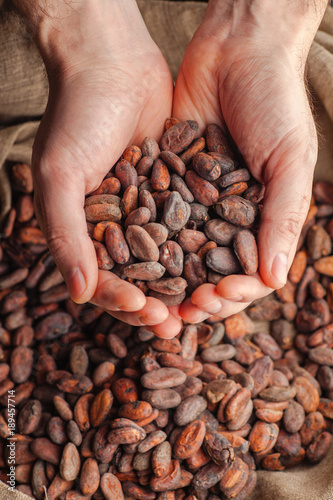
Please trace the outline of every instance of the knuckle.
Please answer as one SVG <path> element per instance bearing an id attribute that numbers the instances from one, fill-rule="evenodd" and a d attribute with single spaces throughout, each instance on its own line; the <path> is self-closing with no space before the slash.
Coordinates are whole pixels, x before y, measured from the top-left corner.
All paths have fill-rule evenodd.
<path id="1" fill-rule="evenodd" d="M 301 215 L 298 211 L 298 213 L 289 213 L 284 216 L 279 222 L 276 227 L 276 230 L 278 234 L 278 237 L 282 238 L 288 242 L 288 243 L 292 244 L 298 235 L 301 229 L 302 224 Z"/>
<path id="2" fill-rule="evenodd" d="M 53 255 L 56 255 L 61 258 L 63 256 L 68 255 L 69 250 L 72 246 L 71 238 L 70 237 L 65 229 L 61 227 L 46 227 L 46 237 L 50 250 Z"/>

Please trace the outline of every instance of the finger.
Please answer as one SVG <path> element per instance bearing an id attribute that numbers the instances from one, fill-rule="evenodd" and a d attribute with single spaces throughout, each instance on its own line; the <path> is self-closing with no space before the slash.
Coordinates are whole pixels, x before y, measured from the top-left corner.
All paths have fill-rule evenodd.
<path id="1" fill-rule="evenodd" d="M 221 301 L 221 296 L 217 293 L 215 285 L 207 283 L 200 286 L 192 293 L 191 300 L 192 303 L 204 312 L 211 314 L 218 314 L 220 311 L 222 306 Z"/>
<path id="2" fill-rule="evenodd" d="M 307 214 L 310 203 L 314 161 L 314 156 L 305 158 L 303 149 L 295 146 L 295 150 L 299 152 L 298 157 L 285 155 L 279 150 L 279 159 L 273 157 L 278 153 L 273 153 L 270 160 L 275 167 L 267 168 L 265 172 L 265 195 L 258 234 L 259 266 L 260 275 L 265 285 L 271 288 L 281 288 L 286 283 L 288 270 L 291 264 L 301 230 Z M 310 152 L 305 148 L 306 154 Z"/>
<path id="3" fill-rule="evenodd" d="M 242 303 L 250 303 L 254 300 L 265 297 L 271 293 L 273 289 L 266 287 L 262 281 L 258 273 L 252 276 L 240 275 L 231 275 L 221 279 L 217 285 L 207 284 L 202 285 L 195 290 L 191 297 L 191 302 L 204 312 L 219 316 L 227 317 L 230 309 L 230 302 L 240 303 L 240 311 L 245 307 Z M 224 311 L 224 308 L 227 303 L 228 311 Z M 225 302 L 220 299 L 226 299 L 228 302 Z"/>
<path id="4" fill-rule="evenodd" d="M 223 298 L 231 301 L 240 302 L 250 302 L 266 296 L 273 292 L 273 289 L 266 286 L 263 282 L 258 272 L 251 276 L 243 275 L 232 275 L 222 278 L 216 286 L 216 293 Z"/>
<path id="5" fill-rule="evenodd" d="M 106 312 L 107 312 L 114 317 L 124 322 L 134 326 L 151 326 L 159 324 L 167 319 L 169 315 L 169 312 L 167 308 L 162 302 L 157 299 L 151 297 L 147 297 L 146 303 L 144 307 L 138 311 L 132 312 L 128 312 L 116 311 L 109 309 L 105 308 Z"/>
<path id="6" fill-rule="evenodd" d="M 107 271 L 99 270 L 98 275 L 98 281 L 96 290 L 91 300 L 92 303 L 109 311 L 114 311 L 133 312 L 142 310 L 146 304 L 146 298 L 142 291 L 135 286 L 123 280 L 111 272 Z"/>
<path id="7" fill-rule="evenodd" d="M 191 324 L 199 323 L 210 317 L 210 314 L 204 312 L 200 309 L 194 304 L 192 303 L 190 298 L 187 298 L 181 305 L 179 309 L 179 313 L 182 319 L 187 323 L 193 323 Z"/>
<path id="8" fill-rule="evenodd" d="M 152 328 L 153 332 L 160 338 L 169 339 L 173 338 L 181 331 L 183 324 L 181 320 L 177 318 L 170 312 L 166 320 L 157 325 Z"/>
<path id="9" fill-rule="evenodd" d="M 224 319 L 230 316 L 238 313 L 246 309 L 250 303 L 251 302 L 235 302 L 224 299 L 221 299 L 222 308 L 221 309 L 220 313 L 219 313 L 213 316 L 220 318 L 220 319 Z"/>
<path id="10" fill-rule="evenodd" d="M 211 316 L 213 316 L 208 313 L 204 312 L 195 305 L 188 299 L 187 301 L 184 301 L 181 307 L 181 315 L 184 321 L 191 323 L 199 323 L 205 320 Z M 219 313 L 212 315 L 216 318 L 224 319 L 245 309 L 250 303 L 248 302 L 235 302 L 220 298 L 221 308 Z"/>
<path id="11" fill-rule="evenodd" d="M 177 78 L 175 86 L 172 115 L 181 120 L 191 119 L 197 121 L 201 133 L 208 123 L 224 124 L 219 99 L 219 85 L 218 78 L 211 78 L 211 75 L 216 75 L 216 57 L 210 57 L 211 45 L 207 39 L 207 45 L 203 39 L 198 40 L 194 38 L 187 48 Z M 202 71 L 203 65 L 204 60 L 204 71 Z"/>
<path id="12" fill-rule="evenodd" d="M 178 306 L 170 306 L 168 307 L 169 311 L 175 318 L 180 319 L 181 319 L 180 312 L 179 314 L 180 306 L 181 305 L 176 305 Z"/>
<path id="13" fill-rule="evenodd" d="M 78 303 L 83 303 L 90 300 L 95 290 L 97 283 L 97 262 L 95 250 L 91 240 L 88 236 L 84 210 L 84 189 L 80 189 L 69 180 L 60 176 L 53 176 L 48 181 L 47 174 L 36 178 L 36 192 L 35 203 L 41 228 L 46 236 L 47 242 L 56 263 L 67 284 L 71 298 Z"/>

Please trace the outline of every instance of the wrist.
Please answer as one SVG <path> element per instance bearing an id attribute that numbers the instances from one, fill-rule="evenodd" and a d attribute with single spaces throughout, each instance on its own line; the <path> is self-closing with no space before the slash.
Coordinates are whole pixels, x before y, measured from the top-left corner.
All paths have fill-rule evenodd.
<path id="1" fill-rule="evenodd" d="M 135 53 L 135 49 L 141 42 L 143 47 L 147 41 L 151 42 L 135 0 L 110 0 L 106 2 L 102 0 L 14 0 L 19 11 L 24 15 L 32 27 L 35 38 L 48 72 L 69 73 L 77 71 L 85 67 L 91 68 L 92 61 L 96 64 L 108 57 L 110 66 L 125 52 L 128 57 Z"/>
<path id="2" fill-rule="evenodd" d="M 196 35 L 204 38 L 211 37 L 222 44 L 226 41 L 237 40 L 238 44 L 242 39 L 257 45 L 261 51 L 265 47 L 274 54 L 282 51 L 286 51 L 295 55 L 298 61 L 301 59 L 305 63 L 310 46 L 324 14 L 327 4 L 327 0 L 296 0 L 292 2 L 288 0 L 282 0 L 277 3 L 270 0 L 222 0 L 209 0 L 205 17 Z"/>

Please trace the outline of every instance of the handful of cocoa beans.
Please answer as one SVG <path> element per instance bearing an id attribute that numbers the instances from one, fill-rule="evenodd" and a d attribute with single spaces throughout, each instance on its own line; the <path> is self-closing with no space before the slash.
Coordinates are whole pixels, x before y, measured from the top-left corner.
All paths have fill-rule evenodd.
<path id="1" fill-rule="evenodd" d="M 33 213 L 31 172 L 27 165 L 12 165 L 13 205 L 3 229 L 0 250 L 0 479 L 7 484 L 14 467 L 15 488 L 38 500 L 45 500 L 45 489 L 49 500 L 245 500 L 254 495 L 258 469 L 282 471 L 302 462 L 316 464 L 325 458 L 332 444 L 333 418 L 333 185 L 319 182 L 314 185 L 312 202 L 286 286 L 271 296 L 252 305 L 247 311 L 231 316 L 222 322 L 209 321 L 196 325 L 186 325 L 176 338 L 168 340 L 158 339 L 147 327 L 136 328 L 118 321 L 91 304 L 78 305 L 73 302 L 49 252 Z M 15 453 L 7 446 L 15 441 Z"/>
<path id="2" fill-rule="evenodd" d="M 100 269 L 111 270 L 120 277 L 134 283 L 148 295 L 158 298 L 168 306 L 179 304 L 199 286 L 207 282 L 216 284 L 223 276 L 243 272 L 253 275 L 258 269 L 258 253 L 255 239 L 264 187 L 252 178 L 241 157 L 231 150 L 227 136 L 219 126 L 214 124 L 208 125 L 204 137 L 195 138 L 199 126 L 193 121 L 179 122 L 173 118 L 166 120 L 166 130 L 158 145 L 155 139 L 146 137 L 140 147 L 132 146 L 127 148 L 113 170 L 109 172 L 99 188 L 86 198 L 85 210 L 89 233 L 93 239 Z"/>

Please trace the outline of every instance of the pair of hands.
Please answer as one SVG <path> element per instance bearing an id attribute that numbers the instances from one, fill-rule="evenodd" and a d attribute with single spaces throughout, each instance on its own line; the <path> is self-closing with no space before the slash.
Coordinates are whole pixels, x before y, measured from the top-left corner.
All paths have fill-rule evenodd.
<path id="1" fill-rule="evenodd" d="M 169 338 L 175 336 L 181 328 L 181 318 L 189 322 L 200 322 L 212 315 L 223 318 L 242 310 L 252 301 L 268 294 L 285 283 L 309 204 L 317 149 L 316 133 L 304 83 L 304 66 L 309 49 L 323 12 L 309 12 L 297 2 L 284 1 L 278 6 L 265 0 L 259 2 L 210 0 L 205 18 L 188 47 L 174 88 L 166 61 L 148 33 L 134 0 L 123 2 L 113 1 L 92 14 L 84 1 L 78 17 L 74 7 L 54 27 L 54 17 L 44 22 L 40 31 L 39 42 L 49 76 L 50 88 L 49 102 L 34 145 L 33 162 L 36 213 L 56 262 L 66 281 L 72 298 L 79 303 L 90 301 L 122 321 L 135 325 L 150 325 L 158 336 Z M 242 154 L 253 176 L 266 187 L 258 240 L 260 268 L 255 276 L 227 276 L 216 286 L 209 284 L 202 285 L 181 306 L 168 308 L 157 299 L 145 297 L 140 290 L 109 272 L 98 270 L 94 248 L 87 232 L 83 206 L 85 195 L 97 188 L 110 168 L 129 144 L 140 144 L 145 136 L 161 137 L 165 119 L 172 115 L 181 120 L 195 119 L 202 130 L 209 123 L 225 124 Z"/>

